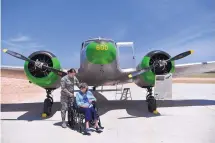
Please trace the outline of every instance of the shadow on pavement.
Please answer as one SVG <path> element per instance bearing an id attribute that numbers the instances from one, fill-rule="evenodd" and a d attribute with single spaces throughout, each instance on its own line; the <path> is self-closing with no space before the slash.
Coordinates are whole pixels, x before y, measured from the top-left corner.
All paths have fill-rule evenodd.
<path id="1" fill-rule="evenodd" d="M 160 115 L 155 115 L 148 112 L 146 100 L 129 100 L 125 101 L 115 100 L 110 100 L 108 101 L 101 93 L 97 92 L 93 92 L 94 96 L 97 98 L 98 102 L 99 109 L 99 113 L 101 116 L 108 112 L 108 111 L 122 109 L 126 109 L 127 113 L 131 116 L 134 116 L 132 117 L 122 117 L 118 119 L 126 119 L 140 117 L 155 117 Z M 29 121 L 40 120 L 44 120 L 41 116 L 42 111 L 43 107 L 43 102 L 38 102 L 36 103 L 23 103 L 1 104 L 1 112 L 16 112 L 27 111 L 26 113 L 18 117 L 17 120 L 25 120 Z M 191 100 L 167 100 L 157 101 L 158 108 L 167 107 L 174 107 L 193 106 L 200 106 L 215 105 L 215 100 L 193 99 L 189 99 Z M 60 102 L 55 102 L 52 108 L 52 116 L 58 111 L 60 111 L 61 106 Z M 0 119 L 3 120 L 7 120 L 5 119 Z"/>

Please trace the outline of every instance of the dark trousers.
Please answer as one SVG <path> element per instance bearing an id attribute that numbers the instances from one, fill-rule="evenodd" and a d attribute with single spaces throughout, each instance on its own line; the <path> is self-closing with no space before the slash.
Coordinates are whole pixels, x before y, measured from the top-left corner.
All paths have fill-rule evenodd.
<path id="1" fill-rule="evenodd" d="M 62 121 L 65 121 L 66 116 L 66 112 L 68 112 L 68 108 L 72 108 L 68 106 L 71 105 L 72 105 L 74 101 L 74 99 L 70 97 L 69 97 L 66 95 L 61 95 L 61 113 Z"/>
<path id="2" fill-rule="evenodd" d="M 96 120 L 94 119 L 98 119 L 97 116 L 97 114 L 94 108 L 95 107 L 87 108 L 82 108 L 81 106 L 80 111 L 83 112 L 85 115 L 85 121 L 89 121 L 93 119 Z"/>

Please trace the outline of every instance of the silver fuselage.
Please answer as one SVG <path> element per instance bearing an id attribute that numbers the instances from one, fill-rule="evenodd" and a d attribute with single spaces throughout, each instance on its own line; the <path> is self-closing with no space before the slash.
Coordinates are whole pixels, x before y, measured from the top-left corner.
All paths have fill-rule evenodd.
<path id="1" fill-rule="evenodd" d="M 95 64 L 91 63 L 87 60 L 86 53 L 86 52 L 83 48 L 80 53 L 80 69 L 79 67 L 77 76 L 81 81 L 85 82 L 91 86 L 111 85 L 114 85 L 120 83 L 126 83 L 133 82 L 133 80 L 128 78 L 128 74 L 131 72 L 137 70 L 135 69 L 121 69 L 119 66 L 118 61 L 118 55 L 116 59 L 112 63 L 108 64 L 100 65 L 102 64 Z M 118 52 L 117 51 L 117 56 L 118 54 Z"/>

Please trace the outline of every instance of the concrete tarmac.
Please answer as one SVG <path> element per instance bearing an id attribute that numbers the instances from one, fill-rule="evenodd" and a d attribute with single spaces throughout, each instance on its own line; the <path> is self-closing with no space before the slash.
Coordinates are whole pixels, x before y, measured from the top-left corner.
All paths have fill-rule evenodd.
<path id="1" fill-rule="evenodd" d="M 115 96 L 116 91 L 102 92 L 94 92 L 95 95 L 99 101 L 100 112 L 102 125 L 105 127 L 103 132 L 99 134 L 95 132 L 92 132 L 91 136 L 85 136 L 69 128 L 61 128 L 60 103 L 59 104 L 60 94 L 60 89 L 53 92 L 54 99 L 55 103 L 53 109 L 54 115 L 48 119 L 41 119 L 41 113 L 45 96 L 45 92 L 43 98 L 40 96 L 32 100 L 24 101 L 21 103 L 8 103 L 2 104 L 1 110 L 1 124 L 2 128 L 1 135 L 1 139 L 2 143 L 45 143 L 50 142 L 67 143 L 77 143 L 81 142 L 102 143 L 165 143 L 215 143 L 215 84 L 173 84 L 173 100 L 158 101 L 158 110 L 161 115 L 155 115 L 148 113 L 145 101 L 146 91 L 133 84 L 127 84 L 123 87 L 131 87 L 132 100 L 120 101 L 120 95 Z M 110 90 L 115 88 L 115 86 L 111 87 L 104 87 L 105 90 Z"/>

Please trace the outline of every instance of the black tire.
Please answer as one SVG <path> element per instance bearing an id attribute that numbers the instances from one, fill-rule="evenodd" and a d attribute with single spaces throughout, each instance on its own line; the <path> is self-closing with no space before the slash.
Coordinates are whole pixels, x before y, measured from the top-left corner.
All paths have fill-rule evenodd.
<path id="1" fill-rule="evenodd" d="M 52 106 L 53 102 L 51 98 L 46 98 L 44 101 L 44 106 L 43 113 L 46 113 L 49 117 L 51 115 L 52 111 Z"/>
<path id="2" fill-rule="evenodd" d="M 148 111 L 152 113 L 154 112 L 152 111 L 155 111 L 157 107 L 156 103 L 156 99 L 152 96 L 148 98 Z"/>
<path id="3" fill-rule="evenodd" d="M 48 112 L 47 115 L 50 116 L 52 112 L 52 106 L 47 107 L 48 109 L 47 108 Z"/>

